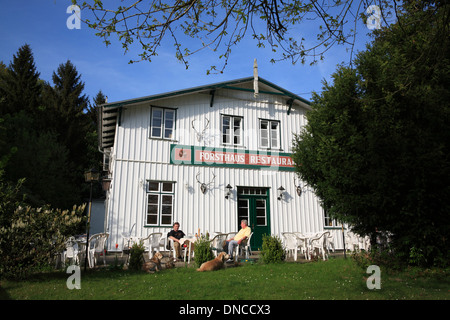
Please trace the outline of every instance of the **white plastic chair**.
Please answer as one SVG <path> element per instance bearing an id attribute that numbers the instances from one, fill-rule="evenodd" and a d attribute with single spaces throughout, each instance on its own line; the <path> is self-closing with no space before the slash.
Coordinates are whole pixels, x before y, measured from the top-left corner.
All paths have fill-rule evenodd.
<path id="1" fill-rule="evenodd" d="M 211 244 L 211 250 L 212 248 L 215 257 L 217 257 L 219 253 L 223 251 L 223 245 L 224 243 L 227 239 L 227 234 L 218 233 L 210 242 Z"/>
<path id="2" fill-rule="evenodd" d="M 297 234 L 290 232 L 283 232 L 282 236 L 284 240 L 284 244 L 287 255 L 293 255 L 294 259 L 294 261 L 297 261 L 298 253 L 299 249 L 302 254 L 304 254 L 306 259 L 308 259 L 308 252 L 305 238 L 300 237 L 302 236 L 297 236 Z"/>
<path id="3" fill-rule="evenodd" d="M 253 232 L 251 232 L 248 238 L 244 240 L 237 246 L 236 245 L 234 256 L 237 262 L 238 257 L 240 252 L 242 256 L 243 255 L 243 251 L 245 251 L 245 259 L 249 259 L 249 255 L 252 255 L 250 243 Z"/>
<path id="4" fill-rule="evenodd" d="M 226 240 L 229 240 L 234 238 L 234 236 L 238 233 L 236 232 L 231 232 L 226 234 L 227 236 Z"/>
<path id="5" fill-rule="evenodd" d="M 123 240 L 122 253 L 121 257 L 123 257 L 124 252 L 126 252 L 128 254 L 132 246 L 136 243 L 140 243 L 140 238 L 132 236 L 129 236 L 128 233 L 122 233 Z"/>
<path id="6" fill-rule="evenodd" d="M 284 232 L 282 233 L 283 241 L 284 245 L 287 256 L 292 255 L 294 256 L 294 260 L 297 260 L 297 253 L 298 247 L 296 241 L 293 234 L 292 233 Z"/>
<path id="7" fill-rule="evenodd" d="M 354 251 L 354 245 L 353 243 L 351 234 L 348 232 L 346 233 L 345 234 L 344 239 L 345 247 L 347 251 L 352 252 Z"/>
<path id="8" fill-rule="evenodd" d="M 314 236 L 308 235 L 310 236 L 308 236 L 300 232 L 293 232 L 293 234 L 297 237 L 297 241 L 298 247 L 301 251 L 302 255 L 303 253 L 305 257 L 305 259 L 310 260 L 309 249 L 309 239 Z"/>
<path id="9" fill-rule="evenodd" d="M 364 248 L 367 252 L 368 251 L 371 249 L 371 244 L 369 235 L 368 237 L 367 235 L 364 239 Z"/>
<path id="10" fill-rule="evenodd" d="M 359 250 L 363 250 L 368 251 L 370 248 L 370 237 L 366 236 L 364 237 L 357 235 L 356 234 L 357 239 L 357 243 L 358 247 Z"/>
<path id="11" fill-rule="evenodd" d="M 122 252 L 121 257 L 123 257 L 124 251 L 129 250 L 130 246 L 130 239 L 131 237 L 129 233 L 127 232 L 123 232 L 121 233 L 122 237 Z"/>
<path id="12" fill-rule="evenodd" d="M 346 248 L 351 252 L 359 252 L 360 250 L 360 244 L 357 235 L 351 232 L 347 232 L 345 235 L 345 240 Z"/>
<path id="13" fill-rule="evenodd" d="M 105 267 L 106 265 L 106 261 L 105 254 L 104 250 L 106 241 L 109 235 L 108 233 L 99 233 L 101 234 L 96 234 L 90 237 L 89 241 L 89 245 L 88 256 L 89 267 L 92 268 L 97 264 L 97 255 L 99 255 L 103 256 L 103 260 Z"/>
<path id="14" fill-rule="evenodd" d="M 294 236 L 295 235 L 297 242 L 297 246 L 300 250 L 300 251 L 303 255 L 304 253 L 305 259 L 310 260 L 309 251 L 308 244 L 309 246 L 309 237 L 299 232 L 293 232 Z"/>
<path id="15" fill-rule="evenodd" d="M 175 259 L 179 258 L 176 255 L 176 253 L 174 245 L 174 240 L 169 238 L 167 238 L 170 244 L 170 250 L 172 253 L 173 258 Z M 180 248 L 180 255 L 183 255 L 184 257 L 185 262 L 186 260 L 186 255 L 187 257 L 186 251 L 190 249 L 188 248 L 183 245 L 181 245 Z M 170 257 L 170 252 L 169 255 Z M 184 254 L 183 252 L 184 250 Z"/>
<path id="16" fill-rule="evenodd" d="M 69 237 L 67 241 L 65 243 L 65 249 L 62 255 L 62 261 L 63 265 L 65 265 L 66 259 L 70 259 L 72 264 L 75 263 L 75 264 L 79 264 L 79 256 L 78 243 L 76 242 L 74 237 Z"/>
<path id="17" fill-rule="evenodd" d="M 141 243 L 141 239 L 137 237 L 132 236 L 132 237 L 124 238 L 124 245 L 122 251 L 122 258 L 125 251 L 127 255 L 125 265 L 128 265 L 129 263 L 130 256 L 131 252 L 131 249 L 134 244 L 139 244 Z"/>
<path id="18" fill-rule="evenodd" d="M 328 232 L 324 232 L 316 237 L 310 239 L 310 246 L 311 252 L 314 252 L 316 248 L 322 255 L 324 261 L 327 257 L 327 239 L 330 233 L 327 231 Z"/>
<path id="19" fill-rule="evenodd" d="M 327 250 L 329 256 L 330 251 L 335 252 L 334 236 L 330 233 L 329 232 L 327 239 Z"/>
<path id="20" fill-rule="evenodd" d="M 162 233 L 152 233 L 146 238 L 142 239 L 143 243 L 144 241 L 144 246 L 148 249 L 149 259 L 151 259 L 153 254 L 153 250 L 159 252 L 161 247 L 165 246 L 162 243 L 161 245 Z"/>

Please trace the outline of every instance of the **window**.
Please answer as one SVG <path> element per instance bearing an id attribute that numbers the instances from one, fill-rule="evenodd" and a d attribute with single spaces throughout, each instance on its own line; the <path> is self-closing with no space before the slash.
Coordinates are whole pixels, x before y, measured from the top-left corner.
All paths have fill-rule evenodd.
<path id="1" fill-rule="evenodd" d="M 108 171 L 109 173 L 110 163 L 110 153 L 105 153 L 107 152 L 103 153 L 103 171 Z"/>
<path id="2" fill-rule="evenodd" d="M 324 227 L 327 228 L 337 228 L 341 227 L 341 223 L 339 223 L 336 219 L 332 219 L 329 215 L 327 211 L 325 209 L 324 216 Z"/>
<path id="3" fill-rule="evenodd" d="M 259 142 L 261 148 L 274 149 L 280 149 L 280 122 L 271 120 L 264 120 L 260 119 L 259 125 L 260 137 L 260 144 Z"/>
<path id="4" fill-rule="evenodd" d="M 226 145 L 242 145 L 242 132 L 243 118 L 236 116 L 230 116 L 222 115 L 222 143 Z"/>
<path id="5" fill-rule="evenodd" d="M 174 182 L 170 182 L 148 181 L 147 194 L 147 209 L 145 225 L 149 226 L 170 226 L 172 225 L 174 205 Z"/>
<path id="6" fill-rule="evenodd" d="M 264 199 L 255 199 L 256 207 L 256 222 L 257 226 L 266 226 L 266 200 Z"/>
<path id="7" fill-rule="evenodd" d="M 238 202 L 238 221 L 246 220 L 249 221 L 249 199 L 239 199 Z"/>
<path id="8" fill-rule="evenodd" d="M 151 138 L 170 139 L 174 139 L 175 118 L 175 114 L 176 110 L 172 109 L 152 107 L 151 116 L 151 135 L 150 133 Z"/>
<path id="9" fill-rule="evenodd" d="M 249 187 L 238 187 L 238 191 L 237 191 L 239 195 L 267 195 L 267 188 Z"/>

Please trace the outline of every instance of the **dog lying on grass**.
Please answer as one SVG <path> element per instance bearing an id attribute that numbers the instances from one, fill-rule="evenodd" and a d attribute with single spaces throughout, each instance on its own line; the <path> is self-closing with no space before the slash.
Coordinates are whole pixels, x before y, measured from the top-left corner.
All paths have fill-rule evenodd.
<path id="1" fill-rule="evenodd" d="M 161 266 L 161 260 L 163 257 L 163 256 L 160 252 L 156 252 L 150 261 L 144 263 L 142 267 L 142 270 L 147 272 L 148 273 L 154 273 L 155 271 L 159 271 L 162 269 Z"/>
<path id="2" fill-rule="evenodd" d="M 205 262 L 196 270 L 201 272 L 204 271 L 213 271 L 221 269 L 224 265 L 224 261 L 226 261 L 229 257 L 229 255 L 224 252 L 221 252 L 215 259 Z"/>

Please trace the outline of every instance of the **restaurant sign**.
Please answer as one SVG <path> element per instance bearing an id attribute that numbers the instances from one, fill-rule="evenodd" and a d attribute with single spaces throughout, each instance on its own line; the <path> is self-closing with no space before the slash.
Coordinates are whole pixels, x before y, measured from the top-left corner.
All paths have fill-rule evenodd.
<path id="1" fill-rule="evenodd" d="M 295 169 L 293 160 L 290 153 L 282 153 L 267 151 L 255 151 L 225 148 L 189 146 L 172 144 L 170 150 L 170 163 L 180 165 L 204 165 L 228 167 L 255 169 L 262 169 L 286 171 L 294 171 Z"/>

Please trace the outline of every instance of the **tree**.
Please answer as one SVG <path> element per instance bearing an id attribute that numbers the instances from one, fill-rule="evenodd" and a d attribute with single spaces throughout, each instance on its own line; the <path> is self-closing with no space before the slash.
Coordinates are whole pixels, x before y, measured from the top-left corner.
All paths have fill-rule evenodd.
<path id="1" fill-rule="evenodd" d="M 86 132 L 90 129 L 89 117 L 86 114 L 89 104 L 88 97 L 83 92 L 85 84 L 81 80 L 81 76 L 69 59 L 66 63 L 59 65 L 56 72 L 53 72 L 52 78 L 54 85 L 53 87 L 48 84 L 45 87 L 45 95 L 47 106 L 47 111 L 50 118 L 49 128 L 53 128 L 59 137 L 59 141 L 69 149 L 69 157 L 76 165 L 78 170 L 85 170 L 84 162 L 87 145 L 85 139 Z"/>
<path id="2" fill-rule="evenodd" d="M 93 101 L 93 105 L 90 105 L 87 111 L 87 113 L 91 121 L 93 128 L 97 129 L 98 119 L 98 110 L 99 106 L 105 103 L 106 103 L 107 98 L 104 93 L 100 90 L 94 98 Z"/>
<path id="3" fill-rule="evenodd" d="M 352 225 L 356 232 L 374 237 L 377 231 L 392 233 L 392 244 L 399 256 L 405 261 L 413 258 L 416 263 L 429 265 L 449 262 L 448 236 L 450 226 L 448 213 L 450 209 L 449 197 L 450 193 L 450 104 L 449 86 L 450 82 L 449 60 L 450 54 L 448 5 L 443 6 L 411 1 L 405 7 L 405 13 L 399 16 L 399 21 L 388 29 L 376 32 L 376 37 L 365 52 L 360 53 L 354 63 L 355 69 L 341 66 L 333 76 L 333 84 L 324 83 L 322 95 L 314 95 L 313 110 L 308 116 L 308 124 L 303 132 L 296 136 L 294 157 L 299 174 L 316 192 L 322 200 L 324 208 L 334 217 Z"/>
<path id="4" fill-rule="evenodd" d="M 207 48 L 218 53 L 219 58 L 224 60 L 220 73 L 226 67 L 232 48 L 240 43 L 250 32 L 250 37 L 256 41 L 257 47 L 270 47 L 274 54 L 281 50 L 281 55 L 270 60 L 289 60 L 293 63 L 299 62 L 304 63 L 310 58 L 313 64 L 318 59 L 323 59 L 325 53 L 334 45 L 345 45 L 352 49 L 356 38 L 357 21 L 361 16 L 363 23 L 373 11 L 365 12 L 371 4 L 375 4 L 382 14 L 378 19 L 382 23 L 389 23 L 386 18 L 398 10 L 396 1 L 342 1 L 338 0 L 325 2 L 320 1 L 234 0 L 224 1 L 214 0 L 162 1 L 158 0 L 134 1 L 130 4 L 116 7 L 101 0 L 82 1 L 83 15 L 91 13 L 90 19 L 83 19 L 88 26 L 98 31 L 96 35 L 102 38 L 108 46 L 111 34 L 117 35 L 126 52 L 135 41 L 141 45 L 140 60 L 151 60 L 153 56 L 157 55 L 158 49 L 167 37 L 171 38 L 174 46 L 176 58 L 188 68 L 189 64 L 187 60 L 190 55 Z M 311 26 L 317 31 L 316 37 L 306 38 L 304 30 Z M 303 30 L 294 28 L 302 24 L 307 24 Z M 190 39 L 197 39 L 197 45 L 191 45 Z M 220 69 L 212 65 L 208 72 Z M 74 5 L 81 2 L 73 0 Z"/>
<path id="5" fill-rule="evenodd" d="M 0 165 L 5 179 L 10 182 L 20 181 L 21 187 L 20 192 L 27 195 L 26 200 L 28 204 L 39 205 L 50 203 L 56 206 L 71 207 L 79 198 L 75 196 L 78 188 L 73 188 L 67 182 L 67 175 L 71 174 L 71 167 L 68 163 L 68 154 L 65 146 L 58 142 L 56 133 L 50 131 L 45 120 L 48 114 L 42 104 L 42 82 L 39 78 L 30 46 L 25 45 L 20 47 L 6 71 L 1 73 L 0 90 L 3 94 L 2 109 L 3 114 L 0 131 Z"/>
<path id="6" fill-rule="evenodd" d="M 100 105 L 106 103 L 106 97 L 101 90 L 100 90 L 94 98 L 93 101 L 93 105 L 90 106 L 87 112 L 87 115 L 90 121 L 90 128 L 86 135 L 86 139 L 88 147 L 86 158 L 88 163 L 86 168 L 94 168 L 100 171 L 103 166 L 103 154 L 99 152 L 98 145 L 99 147 L 98 134 L 98 114 Z M 101 196 L 103 191 L 100 189 L 98 184 L 97 187 L 93 189 L 94 196 Z"/>
<path id="7" fill-rule="evenodd" d="M 1 108 L 0 117 L 0 167 L 4 172 L 4 178 L 10 183 L 21 180 L 22 184 L 21 192 L 26 195 L 26 203 L 36 206 L 48 204 L 62 208 L 71 208 L 73 204 L 82 202 L 84 193 L 89 193 L 83 178 L 84 171 L 88 169 L 94 160 L 93 153 L 96 148 L 96 120 L 88 109 L 89 103 L 87 96 L 83 94 L 84 84 L 74 65 L 69 61 L 59 66 L 52 78 L 54 86 L 40 80 L 31 50 L 27 44 L 20 48 L 7 69 L 0 63 L 0 104 Z M 99 153 L 97 151 L 95 158 L 98 164 Z"/>
<path id="8" fill-rule="evenodd" d="M 81 201 L 80 196 L 79 185 L 74 184 L 72 174 L 74 166 L 70 161 L 68 149 L 58 141 L 57 136 L 54 132 L 48 131 L 38 131 L 33 128 L 33 120 L 23 111 L 13 116 L 7 115 L 6 122 L 8 141 L 8 149 L 14 149 L 14 151 L 9 157 L 5 171 L 5 178 L 9 181 L 18 181 L 25 178 L 20 192 L 26 195 L 26 200 L 28 204 L 36 207 L 48 204 L 61 208 L 70 208 L 75 204 Z"/>
<path id="9" fill-rule="evenodd" d="M 6 71 L 1 73 L 0 84 L 0 93 L 2 97 L 0 115 L 11 114 L 19 112 L 23 110 L 32 114 L 36 113 L 39 106 L 41 87 L 39 80 L 39 73 L 36 68 L 33 55 L 29 45 L 26 44 L 19 48 L 17 54 L 13 56 L 13 60 Z"/>

